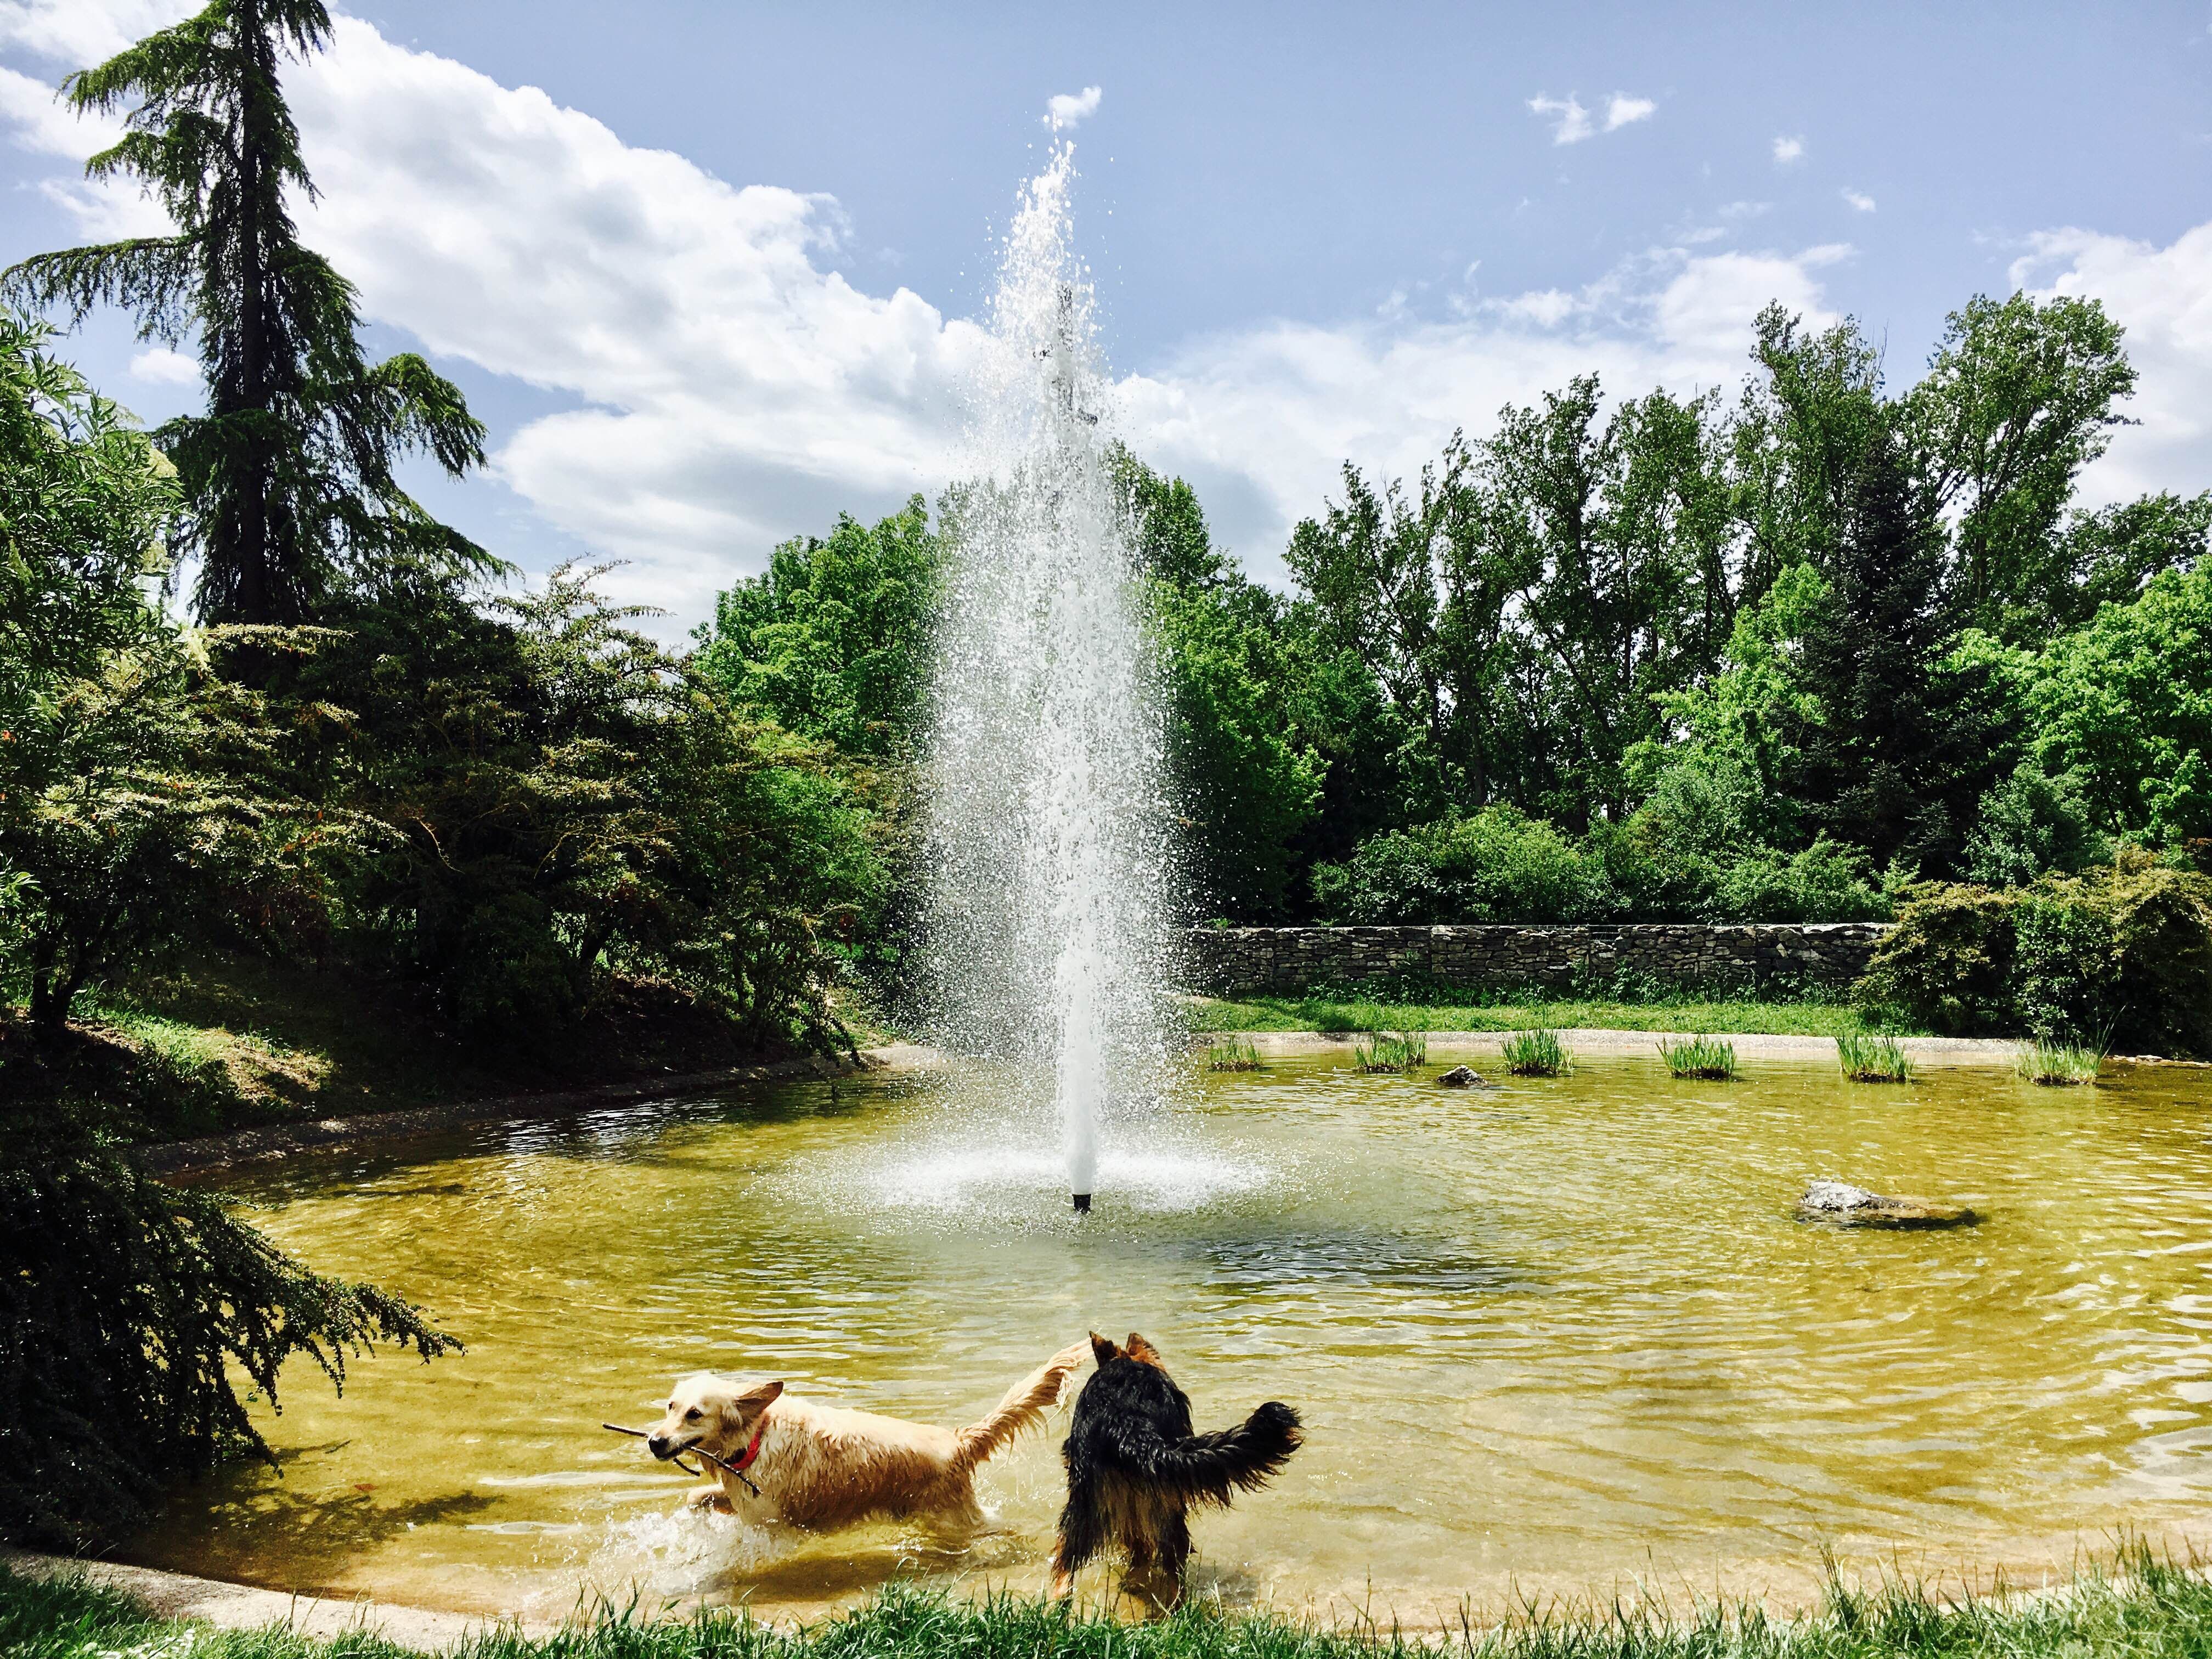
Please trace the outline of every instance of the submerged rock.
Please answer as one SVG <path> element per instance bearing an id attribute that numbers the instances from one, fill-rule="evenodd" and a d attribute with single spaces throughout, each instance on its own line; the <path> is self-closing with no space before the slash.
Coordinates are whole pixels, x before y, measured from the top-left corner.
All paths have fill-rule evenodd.
<path id="1" fill-rule="evenodd" d="M 1487 1088 L 1492 1086 L 1486 1079 L 1464 1064 L 1441 1074 L 1437 1079 L 1440 1085 L 1455 1088 Z"/>
<path id="2" fill-rule="evenodd" d="M 1882 1195 L 1836 1179 L 1822 1179 L 1811 1182 L 1796 1206 L 1800 1218 L 1826 1221 L 1843 1225 L 1893 1229 L 1934 1229 L 1973 1224 L 1978 1218 L 1972 1209 L 1915 1197 Z"/>

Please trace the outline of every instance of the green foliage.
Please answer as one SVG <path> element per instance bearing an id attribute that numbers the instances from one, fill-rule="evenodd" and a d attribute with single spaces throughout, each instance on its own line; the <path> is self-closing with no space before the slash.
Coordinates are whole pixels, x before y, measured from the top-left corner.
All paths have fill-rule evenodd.
<path id="1" fill-rule="evenodd" d="M 2212 840 L 2212 567 L 2159 574 L 2133 604 L 2105 606 L 2082 630 L 2058 640 L 2027 670 L 2034 726 L 2033 750 L 2043 772 L 2075 779 L 2089 822 L 2102 830 L 2169 845 Z"/>
<path id="2" fill-rule="evenodd" d="M 1738 1074 L 1736 1057 L 1732 1042 L 1718 1037 L 1702 1034 L 1681 1038 L 1662 1038 L 1656 1048 L 1670 1075 L 1679 1079 L 1705 1080 L 1733 1080 Z"/>
<path id="3" fill-rule="evenodd" d="M 1572 1067 L 1572 1054 L 1561 1042 L 1557 1032 L 1545 1026 L 1512 1031 L 1502 1044 L 1501 1057 L 1505 1069 L 1513 1075 L 1553 1077 L 1566 1074 Z"/>
<path id="4" fill-rule="evenodd" d="M 2049 877 L 2021 890 L 1936 885 L 1915 890 L 1874 959 L 1862 994 L 1869 1006 L 1892 1008 L 1916 1024 L 1950 1034 L 2027 1030 L 2041 1038 L 2074 1042 L 2112 1040 L 2127 1048 L 2191 1055 L 2212 1052 L 2212 879 L 2137 856 L 2078 877 Z"/>
<path id="5" fill-rule="evenodd" d="M 302 1356 L 342 1387 L 348 1358 L 378 1340 L 415 1348 L 427 1359 L 459 1346 L 407 1303 L 378 1291 L 312 1273 L 203 1194 L 162 1186 L 120 1158 L 70 1142 L 27 1144 L 19 1133 L 0 1153 L 0 1535 L 66 1549 L 85 1548 L 142 1517 L 162 1480 L 205 1474 L 228 1458 L 270 1454 L 238 1394 L 240 1381 L 273 1403 L 284 1363 Z"/>
<path id="6" fill-rule="evenodd" d="M 919 495 L 902 510 L 871 527 L 842 516 L 828 538 L 798 537 L 775 548 L 767 571 L 717 595 L 714 621 L 696 629 L 697 671 L 738 707 L 757 710 L 787 730 L 849 755 L 881 758 L 909 755 L 925 726 L 932 634 L 942 578 L 943 551 Z"/>
<path id="7" fill-rule="evenodd" d="M 344 613 L 345 637 L 310 666 L 310 689 L 360 702 L 346 742 L 333 750 L 331 787 L 386 830 L 383 848 L 356 871 L 347 910 L 356 938 L 379 958 L 434 990 L 452 1017 L 472 1032 L 531 1043 L 592 1004 L 614 977 L 663 981 L 725 1011 L 755 1045 L 830 1044 L 841 1032 L 827 1010 L 828 941 L 848 935 L 878 893 L 883 878 L 866 812 L 812 745 L 733 708 L 715 684 L 634 629 L 636 610 L 610 605 L 595 590 L 598 572 L 561 568 L 539 589 L 496 601 L 486 615 L 453 586 L 423 585 L 399 601 L 367 600 Z"/>
<path id="8" fill-rule="evenodd" d="M 1910 1082 L 1915 1068 L 1901 1043 L 1895 1037 L 1844 1032 L 1836 1037 L 1839 1068 L 1845 1079 L 1858 1082 Z"/>
<path id="9" fill-rule="evenodd" d="M 205 619 L 259 625 L 314 621 L 342 576 L 378 576 L 396 564 L 483 567 L 483 551 L 429 516 L 398 486 L 393 468 L 404 456 L 424 453 L 453 475 L 483 462 L 483 428 L 469 415 L 459 391 L 410 354 L 372 365 L 362 355 L 353 287 L 299 240 L 287 201 L 314 195 L 278 78 L 282 61 L 326 46 L 331 26 L 322 0 L 213 0 L 198 13 L 65 82 L 65 99 L 81 114 L 125 114 L 125 136 L 87 164 L 93 178 L 137 179 L 160 204 L 178 232 L 33 257 L 5 273 L 8 296 L 38 306 L 60 305 L 76 321 L 104 303 L 135 312 L 142 337 L 195 344 L 207 380 L 207 411 L 171 422 L 157 435 L 180 481 L 184 507 L 177 550 L 200 560 L 199 610 Z"/>
<path id="10" fill-rule="evenodd" d="M 1345 865 L 1320 866 L 1315 872 L 1315 892 L 1323 913 L 1333 919 L 1357 925 L 1431 925 L 1585 920 L 1604 915 L 1611 908 L 1612 893 L 1602 861 L 1588 856 L 1552 825 L 1499 805 L 1467 817 L 1449 817 L 1410 830 L 1386 833 L 1363 844 Z"/>
<path id="11" fill-rule="evenodd" d="M 2076 781 L 2069 774 L 2051 778 L 2030 763 L 2023 763 L 2010 776 L 1983 796 L 1975 828 L 1966 841 L 1965 872 L 1972 881 L 1984 885 L 2022 886 L 2047 872 L 2075 872 L 2112 858 L 2112 844 L 2091 825 L 2088 809 Z"/>

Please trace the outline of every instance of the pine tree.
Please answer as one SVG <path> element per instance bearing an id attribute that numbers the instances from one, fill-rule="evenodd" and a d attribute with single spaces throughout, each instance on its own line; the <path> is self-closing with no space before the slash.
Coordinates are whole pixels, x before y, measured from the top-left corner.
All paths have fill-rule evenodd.
<path id="1" fill-rule="evenodd" d="M 287 625 L 313 620 L 336 585 L 406 563 L 453 568 L 489 564 L 482 550 L 432 518 L 398 486 L 393 467 L 405 454 L 427 452 L 453 476 L 483 462 L 483 430 L 456 388 L 412 353 L 371 364 L 362 352 L 354 288 L 322 257 L 301 244 L 286 196 L 315 196 L 279 79 L 280 63 L 325 47 L 331 27 L 323 0 L 213 0 L 198 14 L 63 83 L 67 102 L 84 113 L 128 110 L 125 137 L 87 163 L 92 178 L 137 178 L 167 210 L 177 233 L 36 255 L 0 276 L 0 290 L 28 305 L 64 307 L 74 323 L 103 303 L 135 312 L 142 338 L 198 345 L 208 391 L 206 412 L 167 422 L 154 437 L 178 469 L 185 508 L 174 550 L 200 562 L 196 608 L 205 621 Z"/>
<path id="2" fill-rule="evenodd" d="M 1934 875 L 1955 858 L 1976 800 L 1998 760 L 1975 677 L 1945 666 L 1944 654 L 1960 624 L 1957 596 L 1940 518 L 1913 472 L 1890 419 L 1878 422 L 1848 486 L 1842 525 L 1826 572 L 1829 590 L 1808 622 L 1794 669 L 1817 713 L 1802 735 L 1802 775 L 1796 781 L 1818 826 L 1886 860 L 1899 854 Z"/>

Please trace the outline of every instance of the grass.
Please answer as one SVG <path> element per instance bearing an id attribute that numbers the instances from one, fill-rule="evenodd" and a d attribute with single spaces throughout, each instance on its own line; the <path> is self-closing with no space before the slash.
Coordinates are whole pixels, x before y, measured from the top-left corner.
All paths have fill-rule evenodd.
<path id="1" fill-rule="evenodd" d="M 971 1605 L 915 1587 L 891 1587 L 851 1610 L 788 1631 L 726 1608 L 656 1621 L 631 1608 L 605 1607 L 544 1638 L 497 1627 L 453 1650 L 458 1659 L 2198 1659 L 2212 1649 L 2212 1586 L 2197 1570 L 2136 1546 L 2047 1594 L 1942 1596 L 1920 1583 L 1893 1577 L 1866 1589 L 1832 1577 L 1822 1606 L 1798 1615 L 1771 1612 L 1755 1602 L 1700 1600 L 1678 1612 L 1650 1593 L 1580 1606 L 1522 1604 L 1495 1626 L 1467 1613 L 1455 1628 L 1425 1637 L 1370 1618 L 1332 1626 L 1222 1612 L 1197 1598 L 1174 1615 L 1142 1624 L 1118 1622 L 1006 1595 Z M 397 1659 L 408 1650 L 358 1632 L 325 1640 L 276 1626 L 252 1632 L 217 1632 L 155 1616 L 126 1596 L 72 1579 L 39 1582 L 0 1567 L 0 1651 L 19 1659 Z"/>
<path id="2" fill-rule="evenodd" d="M 1705 1080 L 1730 1080 L 1738 1075 L 1736 1055 L 1732 1043 L 1709 1035 L 1698 1035 L 1678 1039 L 1662 1038 L 1658 1044 L 1659 1053 L 1670 1073 L 1676 1078 Z"/>
<path id="3" fill-rule="evenodd" d="M 1894 1037 L 1845 1033 L 1836 1038 L 1839 1067 L 1845 1079 L 1857 1082 L 1911 1082 L 1914 1067 L 1900 1042 Z"/>
<path id="4" fill-rule="evenodd" d="M 2015 1072 L 2021 1079 L 2041 1085 L 2064 1086 L 2094 1084 L 2104 1056 L 2097 1047 L 2037 1040 L 2024 1045 L 2015 1062 Z"/>
<path id="5" fill-rule="evenodd" d="M 1510 1032 L 1536 1027 L 1836 1036 L 1873 1030 L 1857 1009 L 1845 1003 L 1808 1000 L 1777 1001 L 1684 995 L 1680 997 L 1559 999 L 1547 994 L 1434 991 L 1413 1000 L 1371 999 L 1320 993 L 1232 999 L 1192 998 L 1185 1003 L 1186 1016 L 1194 1031 L 1312 1030 L 1327 1032 L 1464 1030 Z"/>
<path id="6" fill-rule="evenodd" d="M 1367 1073 L 1403 1073 L 1416 1070 L 1426 1063 L 1427 1043 L 1425 1035 L 1417 1032 L 1376 1031 L 1354 1041 L 1355 1067 Z"/>
<path id="7" fill-rule="evenodd" d="M 1264 1069 L 1255 1045 L 1247 1037 L 1233 1036 L 1209 1042 L 1206 1053 L 1206 1069 L 1216 1072 L 1246 1072 Z"/>
<path id="8" fill-rule="evenodd" d="M 1561 1042 L 1556 1030 L 1542 1025 L 1514 1031 L 1502 1046 L 1501 1055 L 1505 1070 L 1514 1075 L 1553 1077 L 1565 1074 L 1571 1069 L 1572 1054 Z"/>

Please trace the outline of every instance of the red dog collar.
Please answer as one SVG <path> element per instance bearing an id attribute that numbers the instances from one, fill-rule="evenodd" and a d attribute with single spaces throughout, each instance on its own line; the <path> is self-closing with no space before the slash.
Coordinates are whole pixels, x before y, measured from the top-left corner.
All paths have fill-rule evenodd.
<path id="1" fill-rule="evenodd" d="M 735 1472 L 742 1473 L 750 1468 L 758 1457 L 767 1424 L 764 1413 L 758 1423 L 748 1445 L 742 1455 L 730 1462 L 728 1467 Z"/>

